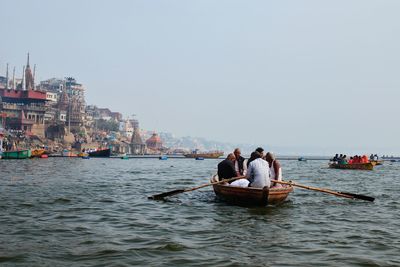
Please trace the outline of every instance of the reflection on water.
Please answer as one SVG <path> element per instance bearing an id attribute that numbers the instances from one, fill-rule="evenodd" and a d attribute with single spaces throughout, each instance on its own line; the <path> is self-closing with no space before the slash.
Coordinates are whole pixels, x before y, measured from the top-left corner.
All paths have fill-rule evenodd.
<path id="1" fill-rule="evenodd" d="M 288 200 L 280 205 L 261 208 L 229 206 L 215 197 L 211 187 L 175 196 L 163 201 L 148 200 L 147 196 L 175 189 L 192 187 L 208 182 L 209 177 L 216 171 L 217 160 L 194 161 L 181 159 L 162 161 L 154 159 L 94 159 L 90 160 L 53 158 L 44 160 L 0 161 L 0 264 L 7 266 L 202 266 L 400 266 L 400 237 L 399 192 L 400 164 L 386 164 L 371 171 L 333 170 L 326 168 L 327 163 L 322 161 L 282 161 L 285 179 L 313 186 L 369 195 L 377 198 L 374 203 L 344 199 L 321 193 L 297 189 L 290 195 Z"/>

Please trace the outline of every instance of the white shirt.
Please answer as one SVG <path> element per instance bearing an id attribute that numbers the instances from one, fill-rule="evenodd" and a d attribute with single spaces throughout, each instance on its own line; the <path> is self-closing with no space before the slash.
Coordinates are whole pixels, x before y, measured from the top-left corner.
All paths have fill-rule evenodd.
<path id="1" fill-rule="evenodd" d="M 271 165 L 270 172 L 270 178 L 274 180 L 282 181 L 282 171 L 280 167 L 276 173 L 276 171 L 274 167 L 274 162 L 276 161 L 273 161 Z"/>
<path id="2" fill-rule="evenodd" d="M 270 187 L 270 181 L 269 174 L 270 172 L 268 162 L 260 158 L 258 158 L 250 163 L 248 167 L 247 172 L 246 178 L 253 182 L 251 182 L 251 187 L 255 187 L 262 188 L 266 186 Z"/>
<path id="3" fill-rule="evenodd" d="M 243 176 L 246 176 L 247 172 L 247 159 L 245 159 L 243 163 Z M 235 160 L 235 169 L 236 173 L 240 174 L 241 175 L 239 171 L 239 165 L 237 160 Z"/>

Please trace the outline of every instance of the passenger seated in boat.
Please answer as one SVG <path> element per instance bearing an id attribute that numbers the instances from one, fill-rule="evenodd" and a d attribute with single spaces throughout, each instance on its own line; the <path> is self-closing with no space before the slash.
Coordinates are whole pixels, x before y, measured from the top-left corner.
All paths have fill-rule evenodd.
<path id="1" fill-rule="evenodd" d="M 229 153 L 231 154 L 228 154 L 227 158 L 218 164 L 218 176 L 220 181 L 224 179 L 229 179 L 237 176 L 234 165 L 234 161 L 236 160 L 235 156 L 233 153 Z"/>
<path id="2" fill-rule="evenodd" d="M 266 155 L 266 161 L 268 162 L 269 166 L 270 174 L 270 178 L 271 180 L 275 180 L 282 181 L 282 171 L 281 166 L 278 160 L 276 160 L 276 158 L 274 154 L 270 152 L 269 151 Z M 277 183 L 271 182 L 271 187 L 282 187 L 282 185 Z"/>
<path id="3" fill-rule="evenodd" d="M 339 155 L 337 153 L 331 160 L 331 161 L 336 162 L 338 162 L 339 159 Z"/>
<path id="4" fill-rule="evenodd" d="M 261 157 L 264 158 L 265 156 L 264 149 L 262 147 L 258 147 L 258 149 L 257 147 L 255 151 L 261 154 Z"/>
<path id="5" fill-rule="evenodd" d="M 237 176 L 241 176 L 246 175 L 247 171 L 247 164 L 245 164 L 245 158 L 241 156 L 241 150 L 238 148 L 236 148 L 233 153 L 234 153 L 235 157 L 235 163 L 234 161 L 235 169 Z"/>
<path id="6" fill-rule="evenodd" d="M 247 161 L 246 166 L 247 164 L 247 169 L 249 168 L 249 164 L 256 159 L 257 159 L 257 155 L 260 154 L 259 152 L 255 151 L 256 152 L 252 152 L 249 159 Z"/>
<path id="7" fill-rule="evenodd" d="M 353 164 L 354 162 L 353 156 L 352 158 L 351 156 L 348 162 L 348 164 Z"/>
<path id="8" fill-rule="evenodd" d="M 268 161 L 263 160 L 262 155 L 258 152 L 256 151 L 252 153 L 252 156 L 257 158 L 250 162 L 247 172 L 246 178 L 250 181 L 250 185 L 248 186 L 253 187 L 262 188 L 266 186 L 269 187 L 270 185 L 269 170 L 269 166 L 267 162 Z"/>

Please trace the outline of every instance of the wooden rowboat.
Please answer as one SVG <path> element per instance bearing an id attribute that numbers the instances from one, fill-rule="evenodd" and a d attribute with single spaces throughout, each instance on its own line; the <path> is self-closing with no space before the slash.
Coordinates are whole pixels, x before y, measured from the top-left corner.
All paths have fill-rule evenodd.
<path id="1" fill-rule="evenodd" d="M 342 169 L 346 169 L 363 170 L 373 170 L 373 168 L 375 164 L 370 162 L 366 163 L 361 163 L 345 164 L 331 163 L 329 164 L 329 168 Z"/>
<path id="2" fill-rule="evenodd" d="M 213 185 L 214 192 L 217 196 L 225 201 L 230 203 L 235 204 L 246 206 L 260 206 L 275 205 L 283 202 L 293 190 L 292 186 L 279 187 L 275 188 L 266 188 L 241 187 L 219 184 Z M 217 176 L 215 176 L 211 179 L 212 183 L 218 180 Z"/>

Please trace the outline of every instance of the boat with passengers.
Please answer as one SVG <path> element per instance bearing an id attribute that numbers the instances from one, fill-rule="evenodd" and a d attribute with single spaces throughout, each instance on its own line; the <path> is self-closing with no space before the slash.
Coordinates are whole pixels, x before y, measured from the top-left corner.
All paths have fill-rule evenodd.
<path id="1" fill-rule="evenodd" d="M 289 185 L 280 187 L 265 188 L 243 187 L 232 186 L 228 184 L 214 184 L 213 187 L 216 196 L 227 202 L 234 204 L 246 206 L 259 206 L 276 205 L 281 203 L 285 201 L 291 192 L 293 192 L 293 187 Z M 215 175 L 209 180 L 214 183 L 219 181 L 218 175 Z"/>

